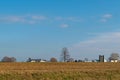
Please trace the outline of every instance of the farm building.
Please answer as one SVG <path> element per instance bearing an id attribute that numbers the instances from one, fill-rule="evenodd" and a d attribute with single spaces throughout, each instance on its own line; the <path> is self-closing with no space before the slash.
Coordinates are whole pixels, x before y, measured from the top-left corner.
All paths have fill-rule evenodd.
<path id="1" fill-rule="evenodd" d="M 46 62 L 46 60 L 38 59 L 34 59 L 28 58 L 27 62 Z"/>

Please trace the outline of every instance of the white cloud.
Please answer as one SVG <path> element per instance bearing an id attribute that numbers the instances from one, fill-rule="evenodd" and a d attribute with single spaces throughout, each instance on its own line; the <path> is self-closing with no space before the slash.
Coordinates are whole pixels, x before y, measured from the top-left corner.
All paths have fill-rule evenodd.
<path id="1" fill-rule="evenodd" d="M 26 23 L 31 24 L 35 24 L 37 22 L 35 21 L 29 21 Z"/>
<path id="2" fill-rule="evenodd" d="M 70 49 L 72 54 L 73 53 L 75 54 L 73 55 L 80 56 L 78 57 L 83 56 L 90 57 L 96 59 L 93 57 L 100 55 L 98 54 L 103 54 L 108 57 L 112 52 L 115 52 L 120 53 L 120 32 L 112 32 L 110 33 L 103 33 L 99 35 L 98 35 L 95 37 L 91 39 L 83 41 L 73 45 Z M 96 58 L 98 58 L 97 56 Z"/>
<path id="3" fill-rule="evenodd" d="M 105 18 L 112 18 L 112 14 L 106 14 L 101 17 Z"/>
<path id="4" fill-rule="evenodd" d="M 32 15 L 32 19 L 39 20 L 46 20 L 48 18 L 45 16 L 38 16 L 34 15 L 33 17 Z"/>
<path id="5" fill-rule="evenodd" d="M 103 22 L 106 22 L 110 19 L 112 18 L 112 14 L 105 14 L 101 17 L 103 18 L 99 21 Z"/>
<path id="6" fill-rule="evenodd" d="M 38 23 L 44 20 L 44 21 L 47 20 L 47 17 L 45 16 L 31 15 L 28 15 L 24 16 L 1 16 L 0 18 L 0 22 L 9 23 L 22 23 L 33 24 Z"/>
<path id="7" fill-rule="evenodd" d="M 82 22 L 83 20 L 81 18 L 77 17 L 68 17 L 67 20 L 75 22 Z"/>
<path id="8" fill-rule="evenodd" d="M 63 24 L 61 25 L 60 26 L 60 27 L 65 28 L 69 27 L 69 25 L 67 24 Z"/>
<path id="9" fill-rule="evenodd" d="M 0 23 L 10 23 L 14 24 L 15 23 L 30 24 L 41 24 L 41 23 L 46 24 L 49 23 L 47 24 L 52 23 L 54 24 L 55 23 L 61 24 L 59 23 L 69 23 L 80 22 L 83 20 L 81 18 L 77 17 L 59 17 L 61 16 L 55 17 L 49 17 L 42 15 L 35 15 L 29 14 L 31 15 L 6 15 L 2 16 L 1 14 L 0 19 Z M 68 27 L 70 26 L 67 24 L 62 24 L 59 26 L 65 28 Z"/>
<path id="10" fill-rule="evenodd" d="M 99 21 L 103 22 L 107 22 L 107 19 L 102 19 Z"/>
<path id="11" fill-rule="evenodd" d="M 55 20 L 64 20 L 62 17 L 58 16 L 59 17 L 55 17 Z"/>
<path id="12" fill-rule="evenodd" d="M 59 17 L 55 17 L 55 20 L 60 21 L 65 21 L 78 22 L 82 22 L 83 20 L 81 18 L 77 17 L 63 17 L 57 16 Z"/>
<path id="13" fill-rule="evenodd" d="M 25 22 L 25 19 L 23 17 L 17 16 L 9 16 L 5 17 L 1 17 L 0 20 L 2 22 Z"/>

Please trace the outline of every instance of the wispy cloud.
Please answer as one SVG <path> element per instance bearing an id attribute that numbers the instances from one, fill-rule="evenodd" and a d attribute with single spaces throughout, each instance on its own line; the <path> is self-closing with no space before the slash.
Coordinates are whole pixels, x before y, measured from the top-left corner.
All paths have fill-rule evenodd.
<path id="1" fill-rule="evenodd" d="M 37 16 L 35 15 L 30 17 L 32 17 L 32 19 L 37 20 L 46 20 L 48 18 L 45 16 Z"/>
<path id="2" fill-rule="evenodd" d="M 82 22 L 84 20 L 82 18 L 76 17 L 69 17 L 66 19 L 74 22 Z"/>
<path id="3" fill-rule="evenodd" d="M 48 17 L 49 16 L 39 15 L 16 15 L 12 16 L 14 15 L 8 15 L 10 16 L 4 15 L 6 16 L 1 16 L 0 19 L 0 23 L 13 23 L 11 24 L 15 23 L 30 24 L 40 24 L 38 23 L 42 24 L 40 23 L 46 24 L 52 21 L 53 25 L 54 23 L 58 23 L 58 27 L 59 26 L 63 28 L 66 28 L 70 26 L 68 24 L 64 24 L 65 23 L 69 23 L 80 22 L 83 20 L 81 18 L 77 17 L 59 17 L 61 16 L 55 17 L 50 16 Z M 61 24 L 62 22 L 63 24 Z M 60 24 L 62 25 L 59 25 Z"/>
<path id="4" fill-rule="evenodd" d="M 27 15 L 25 16 L 3 16 L 0 18 L 0 22 L 9 23 L 22 23 L 33 24 L 38 23 L 44 20 L 47 20 L 47 17 L 46 16 L 32 15 Z"/>
<path id="5" fill-rule="evenodd" d="M 111 19 L 113 15 L 111 14 L 105 14 L 101 17 L 103 18 L 99 21 L 103 22 L 107 22 L 110 18 Z"/>
<path id="6" fill-rule="evenodd" d="M 26 21 L 23 17 L 17 16 L 9 16 L 5 17 L 1 17 L 0 20 L 2 22 L 25 22 Z"/>
<path id="7" fill-rule="evenodd" d="M 56 19 L 54 20 L 59 20 L 57 21 L 61 20 L 64 20 L 64 18 L 59 16 L 54 18 Z"/>
<path id="8" fill-rule="evenodd" d="M 105 19 L 101 19 L 100 22 L 107 22 L 109 20 Z"/>
<path id="9" fill-rule="evenodd" d="M 118 52 L 119 54 L 120 50 L 120 44 L 119 46 L 120 42 L 120 32 L 111 32 L 109 33 L 104 33 L 100 34 L 93 38 L 88 40 L 83 41 L 73 45 L 71 48 L 71 52 L 75 54 L 76 55 L 80 55 L 78 56 L 83 55 L 85 54 L 86 55 L 88 55 L 94 58 L 93 56 L 96 55 L 103 54 L 107 56 L 113 52 Z M 79 54 L 80 53 L 81 53 L 83 54 Z"/>
<path id="10" fill-rule="evenodd" d="M 67 24 L 61 24 L 60 27 L 62 28 L 66 28 L 70 26 Z"/>
<path id="11" fill-rule="evenodd" d="M 112 14 L 106 14 L 101 17 L 106 18 L 108 18 L 106 19 L 112 18 Z"/>
<path id="12" fill-rule="evenodd" d="M 13 23 L 11 24 L 15 23 L 28 24 L 49 24 L 49 23 L 57 25 L 55 24 L 58 23 L 58 27 L 59 26 L 63 28 L 69 27 L 69 25 L 68 24 L 72 24 L 70 25 L 75 24 L 81 23 L 85 20 L 84 19 L 78 16 L 64 16 L 66 17 L 60 16 L 53 16 L 55 17 L 51 16 L 39 15 L 38 14 L 36 15 L 32 14 L 34 15 L 12 15 L 6 16 L 8 15 L 0 16 L 0 23 Z M 112 14 L 105 14 L 101 16 L 99 20 L 102 22 L 104 22 L 104 23 L 111 19 L 113 16 Z M 90 19 L 91 21 L 95 21 L 92 19 L 92 20 Z M 65 23 L 69 23 L 67 24 L 63 24 Z M 89 18 L 87 19 L 89 20 Z M 59 25 L 60 24 L 62 25 Z"/>
<path id="13" fill-rule="evenodd" d="M 63 17 L 57 16 L 59 17 L 55 17 L 55 20 L 61 21 L 65 21 L 76 22 L 82 22 L 84 20 L 82 18 L 78 17 L 73 17 L 75 16 L 71 17 Z"/>

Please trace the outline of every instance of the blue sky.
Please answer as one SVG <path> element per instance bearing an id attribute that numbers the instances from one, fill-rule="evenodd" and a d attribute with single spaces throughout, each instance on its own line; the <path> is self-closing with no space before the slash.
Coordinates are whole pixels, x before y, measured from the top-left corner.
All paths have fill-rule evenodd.
<path id="1" fill-rule="evenodd" d="M 18 0 L 3 0 L 5 1 L 0 1 L 0 59 L 4 56 L 12 56 L 16 57 L 18 61 L 22 61 L 27 60 L 25 59 L 29 57 L 34 58 L 40 58 L 49 60 L 52 57 L 60 58 L 61 51 L 63 47 L 67 47 L 71 56 L 72 57 L 76 59 L 83 59 L 86 57 L 90 59 L 94 59 L 98 58 L 98 55 L 101 54 L 105 55 L 107 59 L 112 52 L 120 53 L 119 47 L 120 39 L 120 10 L 119 12 L 120 5 L 120 1 L 118 0 L 115 1 L 111 0 Z"/>

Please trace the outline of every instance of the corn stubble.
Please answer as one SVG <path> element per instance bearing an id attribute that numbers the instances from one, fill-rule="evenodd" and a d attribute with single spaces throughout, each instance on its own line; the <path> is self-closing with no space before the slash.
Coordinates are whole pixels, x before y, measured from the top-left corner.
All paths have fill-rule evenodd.
<path id="1" fill-rule="evenodd" d="M 120 80 L 120 63 L 0 63 L 0 80 Z"/>

